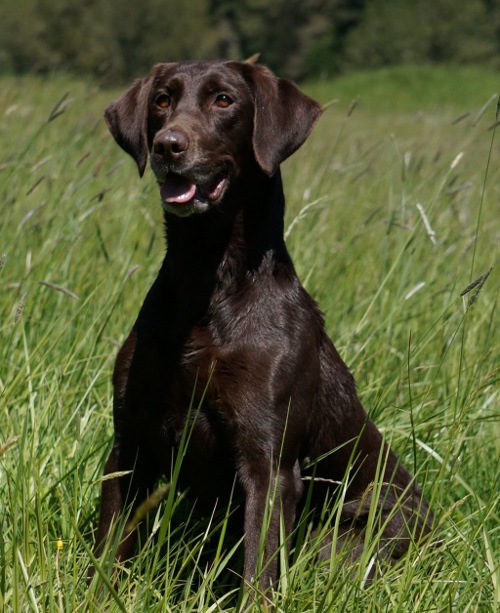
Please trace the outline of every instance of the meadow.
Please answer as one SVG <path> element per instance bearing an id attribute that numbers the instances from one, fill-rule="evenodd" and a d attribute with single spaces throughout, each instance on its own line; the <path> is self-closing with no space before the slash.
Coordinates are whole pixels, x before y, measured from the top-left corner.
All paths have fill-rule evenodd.
<path id="1" fill-rule="evenodd" d="M 306 84 L 305 90 L 329 106 L 304 147 L 282 166 L 287 199 L 286 240 L 301 280 L 323 309 L 329 334 L 355 377 L 363 404 L 422 487 L 436 517 L 431 539 L 390 568 L 375 560 L 381 569 L 372 583 L 365 581 L 377 539 L 377 524 L 367 536 L 366 553 L 353 564 L 343 550 L 327 564 L 315 561 L 319 538 L 301 538 L 289 561 L 282 551 L 282 576 L 273 596 L 277 612 L 483 611 L 500 611 L 500 266 L 500 153 L 495 131 L 499 85 L 498 75 L 477 70 L 407 67 Z M 159 196 L 149 169 L 140 181 L 133 161 L 113 143 L 102 118 L 103 108 L 120 92 L 100 90 L 93 82 L 56 75 L 48 77 L 1 78 L 0 85 L 0 612 L 135 611 L 159 612 L 232 611 L 241 593 L 241 542 L 227 534 L 225 509 L 208 518 L 199 518 L 183 495 L 164 483 L 163 498 L 145 519 L 141 547 L 114 585 L 104 562 L 90 587 L 85 583 L 95 537 L 101 474 L 112 442 L 112 370 L 117 349 L 125 338 L 160 265 L 165 248 Z M 310 529 L 305 518 L 299 527 L 306 536 Z"/>

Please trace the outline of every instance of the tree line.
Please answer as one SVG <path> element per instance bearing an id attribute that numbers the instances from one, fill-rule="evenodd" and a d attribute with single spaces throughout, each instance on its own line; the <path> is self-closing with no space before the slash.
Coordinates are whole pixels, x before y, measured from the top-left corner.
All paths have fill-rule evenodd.
<path id="1" fill-rule="evenodd" d="M 155 62 L 217 58 L 244 59 L 256 53 L 261 53 L 261 60 L 282 75 L 299 80 L 320 75 L 329 76 L 352 69 L 376 68 L 399 63 L 423 64 L 448 62 L 496 67 L 500 66 L 500 0 L 300 0 L 84 0 L 0 0 L 0 73 L 46 72 L 56 70 L 93 75 L 107 83 L 122 82 L 145 73 Z"/>

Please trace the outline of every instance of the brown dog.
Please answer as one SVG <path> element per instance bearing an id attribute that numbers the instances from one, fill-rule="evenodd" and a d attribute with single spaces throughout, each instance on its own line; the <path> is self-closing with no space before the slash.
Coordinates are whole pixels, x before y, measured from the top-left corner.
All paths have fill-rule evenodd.
<path id="1" fill-rule="evenodd" d="M 136 322 L 117 357 L 114 373 L 114 444 L 104 474 L 131 470 L 130 474 L 103 481 L 96 551 L 99 556 L 127 502 L 136 506 L 148 496 L 160 474 L 170 475 L 185 426 L 191 427 L 191 437 L 182 462 L 179 483 L 210 510 L 217 500 L 227 500 L 235 480 L 244 501 L 245 579 L 249 582 L 255 577 L 263 519 L 270 497 L 277 497 L 270 516 L 261 586 L 265 588 L 277 578 L 276 552 L 279 547 L 281 509 L 287 534 L 291 533 L 304 492 L 305 463 L 314 479 L 313 502 L 336 494 L 337 485 L 349 474 L 338 541 L 361 536 L 372 504 L 377 506 L 384 531 L 380 550 L 392 560 L 406 552 L 410 541 L 429 531 L 431 518 L 428 506 L 407 470 L 402 466 L 360 404 L 352 376 L 325 332 L 322 314 L 298 280 L 283 239 L 284 200 L 279 165 L 305 141 L 323 109 L 288 80 L 279 79 L 263 66 L 233 62 L 189 62 L 158 65 L 106 109 L 105 119 L 116 142 L 135 159 L 142 177 L 149 153 L 163 203 L 168 249 L 157 279 L 148 294 Z M 116 559 L 128 558 L 135 540 L 129 530 L 118 549 Z M 382 485 L 375 500 L 373 485 L 380 457 Z"/>

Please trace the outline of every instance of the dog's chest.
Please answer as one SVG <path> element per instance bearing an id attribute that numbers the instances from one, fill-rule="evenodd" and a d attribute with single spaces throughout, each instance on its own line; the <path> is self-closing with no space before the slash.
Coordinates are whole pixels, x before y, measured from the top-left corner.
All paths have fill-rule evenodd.
<path id="1" fill-rule="evenodd" d="M 215 342 L 213 331 L 207 326 L 194 327 L 182 344 L 174 334 L 164 335 L 141 334 L 142 330 L 138 332 L 131 362 L 127 369 L 128 353 L 124 352 L 118 357 L 115 370 L 120 376 L 115 378 L 115 405 L 117 421 L 137 430 L 137 434 L 146 444 L 153 443 L 155 448 L 177 447 L 187 426 L 192 429 L 191 435 L 197 438 L 201 448 L 210 447 L 220 435 L 220 425 L 227 416 L 225 409 L 227 404 L 221 396 L 222 389 L 227 396 L 228 388 L 221 380 L 225 376 L 234 381 L 234 376 L 229 375 L 227 363 Z M 119 401 L 120 389 L 124 389 L 124 402 Z"/>
<path id="2" fill-rule="evenodd" d="M 180 306 L 193 304 L 161 289 L 150 293 L 136 325 L 137 341 L 126 387 L 125 409 L 115 423 L 126 421 L 135 429 L 142 444 L 153 450 L 155 456 L 168 473 L 173 458 L 186 439 L 190 441 L 184 464 L 193 466 L 191 483 L 208 467 L 218 473 L 234 474 L 236 440 L 265 440 L 273 430 L 281 431 L 298 372 L 290 364 L 291 356 L 297 351 L 298 337 L 292 340 L 286 312 L 275 293 L 265 292 L 265 302 L 257 285 L 249 287 L 245 286 L 237 291 L 227 292 L 200 315 Z"/>
<path id="3" fill-rule="evenodd" d="M 183 414 L 188 398 L 190 404 L 195 406 L 203 419 L 209 423 L 217 423 L 218 426 L 213 433 L 217 434 L 222 429 L 231 429 L 237 420 L 235 413 L 241 411 L 242 395 L 250 395 L 252 375 L 260 368 L 247 343 L 241 340 L 230 343 L 220 343 L 220 339 L 215 331 L 207 326 L 199 326 L 193 330 L 183 349 L 179 365 L 178 375 L 172 382 L 172 397 L 176 399 L 177 407 L 175 411 Z"/>
<path id="4" fill-rule="evenodd" d="M 195 328 L 182 348 L 172 377 L 164 375 L 161 396 L 157 398 L 157 412 L 147 427 L 146 438 L 167 475 L 171 472 L 173 463 L 182 453 L 182 465 L 179 479 L 182 487 L 188 486 L 195 497 L 212 504 L 213 496 L 225 498 L 233 485 L 236 466 L 234 443 L 243 414 L 243 396 L 248 393 L 248 363 L 242 351 L 239 361 L 235 355 L 227 355 L 227 348 L 218 347 L 212 331 L 207 327 Z M 168 349 L 164 347 L 165 367 L 171 360 Z"/>

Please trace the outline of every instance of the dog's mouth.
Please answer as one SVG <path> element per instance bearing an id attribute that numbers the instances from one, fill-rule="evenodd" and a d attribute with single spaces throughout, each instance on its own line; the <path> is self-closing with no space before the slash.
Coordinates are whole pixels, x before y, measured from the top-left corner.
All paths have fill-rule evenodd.
<path id="1" fill-rule="evenodd" d="M 217 174 L 214 178 L 202 183 L 196 183 L 181 175 L 174 173 L 168 173 L 160 188 L 160 192 L 163 202 L 174 206 L 184 204 L 193 201 L 197 201 L 201 203 L 209 203 L 218 200 L 222 195 L 227 183 L 227 176 L 222 173 Z"/>

